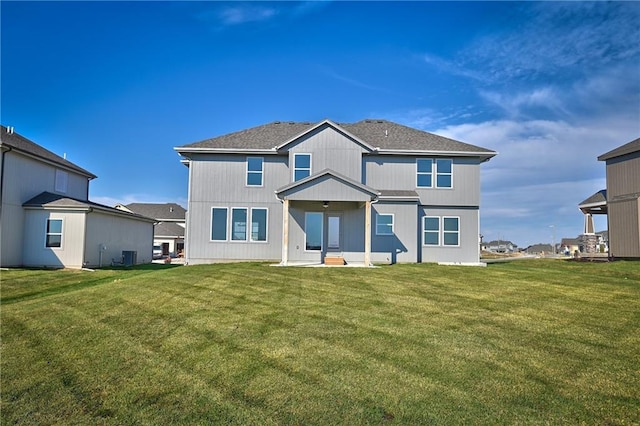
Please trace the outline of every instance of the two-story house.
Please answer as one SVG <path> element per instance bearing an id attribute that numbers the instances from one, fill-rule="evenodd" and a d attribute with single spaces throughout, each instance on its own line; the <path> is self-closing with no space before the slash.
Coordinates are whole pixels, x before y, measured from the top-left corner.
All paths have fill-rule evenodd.
<path id="1" fill-rule="evenodd" d="M 317 123 L 275 122 L 175 148 L 189 168 L 188 211 L 186 226 L 186 261 L 191 264 L 239 260 L 276 260 L 283 264 L 361 264 L 407 262 L 479 263 L 480 165 L 494 156 L 496 152 L 384 120 L 365 120 L 349 124 L 338 124 L 329 120 Z"/>
<path id="2" fill-rule="evenodd" d="M 89 182 L 97 176 L 15 132 L 13 128 L 1 126 L 0 133 L 0 267 L 67 267 L 74 268 L 107 266 L 115 259 L 120 262 L 124 251 L 130 255 L 127 261 L 131 263 L 151 262 L 154 220 L 89 201 Z"/>

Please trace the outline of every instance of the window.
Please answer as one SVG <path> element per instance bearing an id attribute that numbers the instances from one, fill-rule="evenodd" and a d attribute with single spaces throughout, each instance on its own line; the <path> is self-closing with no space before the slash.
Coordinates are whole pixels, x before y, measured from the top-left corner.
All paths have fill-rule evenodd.
<path id="1" fill-rule="evenodd" d="M 435 188 L 452 188 L 452 165 L 453 161 L 450 159 L 442 159 L 420 158 L 416 160 L 417 178 L 417 187 L 424 188 L 430 188 L 434 187 L 434 174 L 435 176 Z"/>
<path id="2" fill-rule="evenodd" d="M 439 188 L 452 188 L 452 159 L 436 159 L 436 186 Z"/>
<path id="3" fill-rule="evenodd" d="M 432 167 L 433 163 L 432 159 L 417 159 L 417 187 L 432 187 Z"/>
<path id="4" fill-rule="evenodd" d="M 440 221 L 440 217 L 430 217 L 428 216 L 423 218 L 423 245 L 439 245 Z"/>
<path id="5" fill-rule="evenodd" d="M 443 244 L 447 246 L 459 246 L 459 217 L 443 217 Z"/>
<path id="6" fill-rule="evenodd" d="M 48 248 L 60 248 L 62 245 L 62 219 L 47 219 L 46 228 L 46 237 L 45 246 Z"/>
<path id="7" fill-rule="evenodd" d="M 312 251 L 318 251 L 322 250 L 323 220 L 323 213 L 315 212 L 306 212 L 305 217 L 305 250 Z"/>
<path id="8" fill-rule="evenodd" d="M 227 224 L 228 208 L 219 208 L 213 207 L 212 210 L 211 240 L 216 241 L 227 241 Z"/>
<path id="9" fill-rule="evenodd" d="M 262 157 L 247 157 L 247 167 L 246 186 L 263 186 L 263 168 L 264 162 Z"/>
<path id="10" fill-rule="evenodd" d="M 231 218 L 231 237 L 232 241 L 247 241 L 247 208 L 233 208 Z"/>
<path id="11" fill-rule="evenodd" d="M 310 176 L 311 172 L 311 154 L 294 154 L 294 181 L 300 180 L 308 176 Z"/>
<path id="12" fill-rule="evenodd" d="M 393 227 L 394 219 L 394 214 L 376 214 L 376 235 L 393 235 L 394 231 L 394 225 Z"/>
<path id="13" fill-rule="evenodd" d="M 266 208 L 252 208 L 251 211 L 251 238 L 250 238 L 252 242 L 260 242 L 267 241 L 267 217 L 268 217 Z"/>
<path id="14" fill-rule="evenodd" d="M 64 171 L 60 170 L 56 170 L 55 175 L 55 179 L 54 188 L 55 192 L 63 193 L 67 193 L 68 181 L 68 173 Z"/>

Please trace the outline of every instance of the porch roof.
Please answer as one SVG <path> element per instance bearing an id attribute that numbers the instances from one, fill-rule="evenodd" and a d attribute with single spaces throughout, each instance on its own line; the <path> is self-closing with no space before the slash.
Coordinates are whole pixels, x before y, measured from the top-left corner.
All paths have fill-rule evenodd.
<path id="1" fill-rule="evenodd" d="M 590 197 L 581 202 L 578 206 L 580 210 L 584 213 L 597 214 L 607 214 L 607 193 L 606 189 L 603 189 L 590 196 Z"/>
<path id="2" fill-rule="evenodd" d="M 284 199 L 312 201 L 369 201 L 377 199 L 380 195 L 379 191 L 368 186 L 362 184 L 348 177 L 329 169 L 325 169 L 317 173 L 282 187 L 275 191 L 276 195 L 279 199 Z"/>

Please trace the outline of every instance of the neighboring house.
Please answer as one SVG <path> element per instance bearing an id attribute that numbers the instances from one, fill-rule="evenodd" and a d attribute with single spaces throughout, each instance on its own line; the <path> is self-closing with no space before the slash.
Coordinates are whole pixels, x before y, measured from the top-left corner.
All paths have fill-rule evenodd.
<path id="1" fill-rule="evenodd" d="M 186 210 L 181 206 L 175 203 L 131 203 L 127 205 L 117 204 L 115 208 L 139 214 L 148 217 L 155 218 L 157 222 L 154 228 L 154 246 L 159 246 L 161 251 L 162 256 L 177 256 L 182 254 L 184 250 L 184 238 L 185 232 Z"/>
<path id="2" fill-rule="evenodd" d="M 581 241 L 579 238 L 562 238 L 559 249 L 559 253 L 563 254 L 567 256 L 571 256 L 578 252 L 582 252 Z"/>
<path id="3" fill-rule="evenodd" d="M 74 268 L 104 266 L 110 264 L 114 258 L 119 262 L 126 250 L 129 263 L 151 262 L 154 220 L 88 201 L 89 181 L 97 177 L 93 174 L 16 133 L 13 129 L 2 126 L 0 137 L 1 158 L 0 163 L 0 266 L 5 267 L 67 267 Z"/>
<path id="4" fill-rule="evenodd" d="M 542 255 L 542 256 L 554 254 L 553 246 L 550 244 L 533 244 L 535 245 L 531 245 L 525 249 L 525 253 L 532 255 Z"/>
<path id="5" fill-rule="evenodd" d="M 365 120 L 350 124 L 336 124 L 328 119 L 317 123 L 275 122 L 175 148 L 184 158 L 183 162 L 189 167 L 188 213 L 186 224 L 186 261 L 190 264 L 237 260 L 279 260 L 282 265 L 305 263 L 358 264 L 409 262 L 479 263 L 480 164 L 495 156 L 496 152 L 383 120 Z"/>
<path id="6" fill-rule="evenodd" d="M 593 228 L 593 223 L 588 220 L 589 216 L 593 214 L 607 214 L 608 230 L 608 247 L 610 256 L 619 257 L 640 257 L 640 137 L 598 157 L 598 161 L 606 161 L 606 176 L 607 188 L 593 195 L 578 206 L 586 214 L 584 238 L 589 240 L 589 249 L 593 246 L 594 252 L 599 242 Z"/>
<path id="7" fill-rule="evenodd" d="M 483 250 L 492 252 L 497 253 L 512 253 L 518 250 L 516 245 L 510 241 L 506 240 L 494 240 L 483 244 Z"/>

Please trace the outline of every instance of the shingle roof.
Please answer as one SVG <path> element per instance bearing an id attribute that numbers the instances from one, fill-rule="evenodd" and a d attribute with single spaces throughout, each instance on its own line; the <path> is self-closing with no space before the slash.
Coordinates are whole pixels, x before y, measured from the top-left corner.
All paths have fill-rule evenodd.
<path id="1" fill-rule="evenodd" d="M 185 228 L 173 222 L 161 222 L 154 226 L 154 236 L 158 237 L 163 236 L 180 237 L 184 237 L 185 233 Z"/>
<path id="2" fill-rule="evenodd" d="M 0 126 L 0 145 L 5 146 L 5 145 L 11 148 L 40 158 L 58 165 L 64 168 L 74 171 L 91 179 L 96 178 L 97 176 L 67 160 L 59 156 L 30 140 L 19 134 L 12 131 L 10 132 L 6 126 Z"/>
<path id="3" fill-rule="evenodd" d="M 640 137 L 634 140 L 617 148 L 599 156 L 597 159 L 600 161 L 605 161 L 617 157 L 621 156 L 640 151 Z"/>
<path id="4" fill-rule="evenodd" d="M 580 203 L 579 202 L 579 207 L 583 206 L 587 206 L 599 204 L 606 204 L 607 198 L 607 193 L 606 189 L 604 189 L 597 192 L 586 199 Z"/>
<path id="5" fill-rule="evenodd" d="M 402 125 L 386 120 L 372 120 L 368 119 L 353 123 L 341 123 L 336 125 L 340 128 L 356 137 L 370 146 L 384 150 L 421 151 L 451 153 L 449 152 L 481 154 L 489 158 L 495 155 L 494 151 Z M 265 150 L 272 149 L 312 129 L 322 123 L 275 122 L 232 133 L 175 148 L 179 151 L 183 148 L 192 149 Z M 327 120 L 328 124 L 334 124 Z"/>
<path id="6" fill-rule="evenodd" d="M 135 213 L 148 217 L 154 218 L 158 220 L 169 220 L 184 221 L 186 216 L 186 210 L 181 206 L 175 203 L 131 203 L 125 206 L 126 208 Z"/>
<path id="7" fill-rule="evenodd" d="M 89 201 L 68 197 L 63 195 L 50 193 L 45 191 L 27 201 L 22 206 L 28 208 L 46 208 L 73 209 L 87 210 L 92 209 L 99 210 L 132 218 L 149 222 L 153 222 L 156 220 L 142 215 L 131 213 L 111 207 Z"/>

